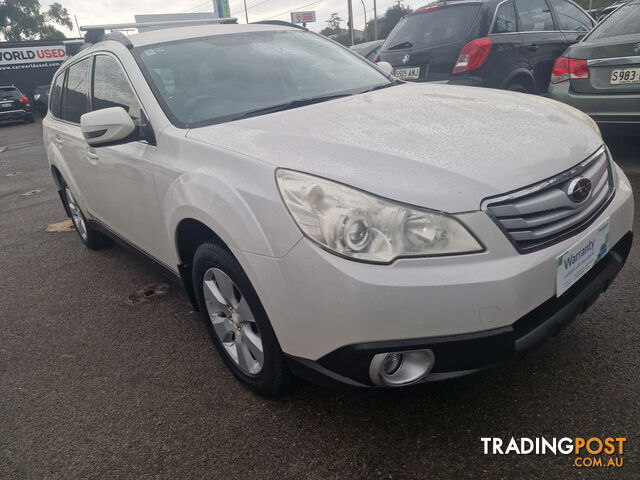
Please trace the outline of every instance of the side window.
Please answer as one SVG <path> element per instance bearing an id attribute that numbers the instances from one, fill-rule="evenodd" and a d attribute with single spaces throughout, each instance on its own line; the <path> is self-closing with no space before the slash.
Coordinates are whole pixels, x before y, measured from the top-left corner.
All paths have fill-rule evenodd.
<path id="1" fill-rule="evenodd" d="M 502 33 L 508 33 L 517 31 L 515 11 L 512 2 L 506 2 L 497 9 L 496 16 L 496 20 L 492 32 L 493 34 Z"/>
<path id="2" fill-rule="evenodd" d="M 69 67 L 67 75 L 66 87 L 64 91 L 64 119 L 74 123 L 80 123 L 80 119 L 81 115 L 89 111 L 89 99 L 88 95 L 89 91 L 90 59 L 85 59 Z"/>
<path id="3" fill-rule="evenodd" d="M 63 86 L 64 83 L 65 71 L 62 71 L 56 78 L 51 89 L 50 96 L 50 110 L 52 115 L 57 118 L 61 118 L 61 102 Z"/>
<path id="4" fill-rule="evenodd" d="M 120 65 L 114 58 L 104 55 L 97 55 L 95 59 L 93 80 L 92 107 L 92 111 L 113 107 L 121 107 L 125 109 L 131 117 L 136 125 L 140 126 L 142 122 L 142 116 L 140 104 L 135 96 L 127 79 Z"/>
<path id="5" fill-rule="evenodd" d="M 555 10 L 560 24 L 560 29 L 566 31 L 573 31 L 586 32 L 590 31 L 593 25 L 588 15 L 583 12 L 576 6 L 564 0 L 551 0 L 551 3 Z"/>
<path id="6" fill-rule="evenodd" d="M 551 31 L 555 29 L 550 9 L 545 0 L 515 0 L 516 7 L 518 12 L 520 24 L 519 30 L 522 32 L 541 31 Z"/>

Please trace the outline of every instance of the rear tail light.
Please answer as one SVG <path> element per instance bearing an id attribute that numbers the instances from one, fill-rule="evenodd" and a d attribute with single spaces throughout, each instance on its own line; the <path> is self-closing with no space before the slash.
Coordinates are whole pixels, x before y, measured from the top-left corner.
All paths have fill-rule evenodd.
<path id="1" fill-rule="evenodd" d="M 586 60 L 569 58 L 567 57 L 560 57 L 556 59 L 553 67 L 551 77 L 551 82 L 554 84 L 560 83 L 572 79 L 589 79 L 589 72 L 588 65 Z"/>
<path id="2" fill-rule="evenodd" d="M 29 99 L 26 97 L 22 97 L 17 100 L 21 103 L 29 104 L 27 103 L 29 103 Z"/>
<path id="3" fill-rule="evenodd" d="M 451 74 L 455 74 L 476 69 L 482 66 L 486 60 L 491 50 L 492 42 L 489 37 L 482 37 L 474 40 L 466 44 L 463 48 L 459 56 Z"/>

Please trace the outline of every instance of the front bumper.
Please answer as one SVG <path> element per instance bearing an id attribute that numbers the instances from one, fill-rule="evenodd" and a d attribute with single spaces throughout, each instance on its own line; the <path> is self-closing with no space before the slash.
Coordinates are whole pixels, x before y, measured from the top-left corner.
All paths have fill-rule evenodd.
<path id="1" fill-rule="evenodd" d="M 570 82 L 564 82 L 557 84 L 550 84 L 548 92 L 549 98 L 568 104 L 582 111 L 590 116 L 596 121 L 603 132 L 625 134 L 640 135 L 640 94 L 582 94 L 573 91 L 570 86 Z"/>
<path id="2" fill-rule="evenodd" d="M 469 375 L 500 366 L 519 358 L 546 338 L 557 333 L 587 309 L 608 287 L 622 268 L 628 256 L 632 242 L 632 233 L 628 232 L 598 264 L 560 297 L 553 297 L 509 326 L 476 333 L 430 338 L 366 343 L 344 346 L 315 361 L 288 355 L 290 368 L 295 374 L 317 383 L 327 385 L 338 385 L 358 388 L 375 387 L 368 376 L 369 366 L 374 355 L 378 353 L 426 349 L 430 349 L 434 352 L 436 360 L 434 367 L 421 383 L 446 380 Z"/>
<path id="3" fill-rule="evenodd" d="M 490 367 L 507 361 L 574 317 L 588 301 L 592 301 L 613 279 L 626 258 L 626 236 L 632 229 L 633 199 L 631 186 L 621 170 L 616 166 L 616 194 L 606 208 L 586 231 L 542 250 L 520 255 L 500 229 L 485 213 L 480 211 L 458 214 L 458 218 L 481 239 L 487 250 L 482 253 L 449 257 L 401 259 L 389 265 L 373 265 L 349 260 L 330 254 L 303 238 L 281 259 L 233 250 L 252 282 L 270 319 L 282 350 L 291 361 L 292 369 L 302 375 L 337 379 L 345 384 L 366 385 L 368 368 L 363 368 L 374 353 L 432 346 L 436 355 L 436 367 L 426 380 L 450 378 Z M 587 285 L 585 280 L 557 299 L 555 282 L 558 257 L 600 224 L 607 217 L 610 221 L 610 242 L 618 253 L 608 255 L 610 267 Z"/>
<path id="4" fill-rule="evenodd" d="M 4 111 L 0 112 L 0 121 L 16 121 L 25 120 L 31 113 L 24 110 L 13 110 L 9 111 Z"/>

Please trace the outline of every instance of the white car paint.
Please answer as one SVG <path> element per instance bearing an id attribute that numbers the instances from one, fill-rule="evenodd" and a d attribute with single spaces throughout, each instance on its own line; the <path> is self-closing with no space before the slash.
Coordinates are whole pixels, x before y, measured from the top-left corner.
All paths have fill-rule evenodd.
<path id="1" fill-rule="evenodd" d="M 515 189 L 568 169 L 595 151 L 603 143 L 598 130 L 589 117 L 560 103 L 539 97 L 497 90 L 425 83 L 407 83 L 401 86 L 264 116 L 191 130 L 186 136 L 223 148 L 248 155 L 277 166 L 325 176 L 379 195 L 411 204 L 448 212 L 459 212 L 478 209 L 483 198 Z M 580 142 L 566 142 L 569 136 L 575 136 Z"/>
<path id="2" fill-rule="evenodd" d="M 482 331 L 509 325 L 554 295 L 555 257 L 576 242 L 577 236 L 530 254 L 520 255 L 499 228 L 480 208 L 483 199 L 534 184 L 579 164 L 603 144 L 596 126 L 584 114 L 553 101 L 527 95 L 478 88 L 423 84 L 410 84 L 243 120 L 187 130 L 174 126 L 164 114 L 130 52 L 119 42 L 107 41 L 88 48 L 65 63 L 62 68 L 96 52 L 108 52 L 120 61 L 156 133 L 156 146 L 138 142 L 94 149 L 98 158 L 90 159 L 79 127 L 46 115 L 43 125 L 48 160 L 72 187 L 87 217 L 99 221 L 176 273 L 180 262 L 175 231 L 183 219 L 194 219 L 208 226 L 229 246 L 258 292 L 284 353 L 314 361 L 342 346 L 363 342 L 430 337 Z M 399 259 L 390 265 L 366 264 L 335 256 L 305 239 L 285 207 L 275 182 L 275 170 L 282 167 L 318 175 L 400 202 L 455 214 L 479 238 L 486 250 L 479 254 L 432 258 Z M 159 30 L 129 37 L 137 45 L 226 33 L 289 28 L 270 25 L 223 25 Z M 622 171 L 616 167 L 616 195 L 601 216 L 611 218 L 611 245 L 616 243 L 632 228 L 633 204 L 631 188 Z"/>

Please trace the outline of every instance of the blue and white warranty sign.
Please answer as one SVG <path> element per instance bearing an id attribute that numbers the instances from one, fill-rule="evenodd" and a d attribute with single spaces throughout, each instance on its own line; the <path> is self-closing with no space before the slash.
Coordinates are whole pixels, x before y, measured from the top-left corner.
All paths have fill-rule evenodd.
<path id="1" fill-rule="evenodd" d="M 609 217 L 593 231 L 557 258 L 557 271 L 556 294 L 559 297 L 592 268 L 609 250 Z"/>

